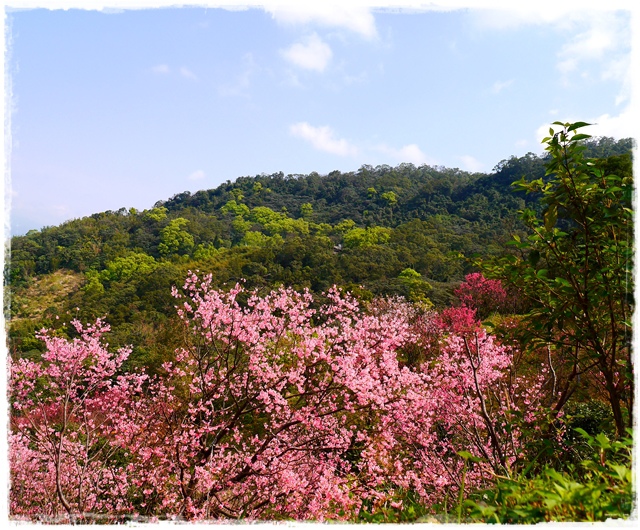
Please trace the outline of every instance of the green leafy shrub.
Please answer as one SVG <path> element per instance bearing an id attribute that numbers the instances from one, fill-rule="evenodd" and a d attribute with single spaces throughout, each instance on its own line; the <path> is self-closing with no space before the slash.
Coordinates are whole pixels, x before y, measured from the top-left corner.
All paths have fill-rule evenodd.
<path id="1" fill-rule="evenodd" d="M 577 429 L 582 429 L 591 435 L 595 435 L 601 432 L 612 435 L 614 431 L 613 418 L 610 407 L 606 403 L 596 400 L 591 400 L 586 402 L 570 403 L 565 409 L 565 422 L 572 434 Z M 577 438 L 574 434 L 572 438 Z"/>
<path id="2" fill-rule="evenodd" d="M 492 488 L 481 492 L 465 502 L 469 519 L 474 522 L 517 524 L 555 521 L 560 522 L 595 522 L 609 519 L 626 518 L 630 515 L 633 505 L 631 458 L 632 444 L 631 430 L 627 430 L 631 437 L 612 441 L 603 433 L 591 437 L 584 429 L 576 429 L 585 443 L 591 450 L 591 456 L 576 465 L 570 464 L 565 471 L 559 471 L 547 465 L 537 476 L 528 477 L 526 472 L 514 479 L 498 478 Z"/>

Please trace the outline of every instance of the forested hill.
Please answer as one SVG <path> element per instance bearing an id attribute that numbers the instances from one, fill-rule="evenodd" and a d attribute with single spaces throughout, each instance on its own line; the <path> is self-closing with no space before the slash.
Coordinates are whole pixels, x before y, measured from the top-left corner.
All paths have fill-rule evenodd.
<path id="1" fill-rule="evenodd" d="M 244 280 L 249 288 L 267 289 L 282 284 L 319 293 L 336 284 L 366 299 L 378 295 L 403 295 L 411 301 L 447 305 L 452 289 L 472 267 L 464 256 L 503 254 L 506 241 L 522 230 L 517 212 L 524 207 L 537 208 L 536 197 L 514 193 L 510 184 L 524 176 L 529 180 L 545 177 L 545 158 L 530 154 L 500 162 L 491 174 L 470 173 L 456 169 L 402 164 L 394 168 L 363 166 L 356 172 L 286 176 L 281 173 L 240 178 L 211 190 L 181 193 L 146 210 L 125 209 L 100 213 L 12 238 L 10 259 L 4 271 L 9 298 L 11 349 L 27 354 L 37 343 L 26 338 L 36 329 L 55 326 L 54 316 L 68 311 L 86 321 L 105 314 L 112 326 L 113 344 L 134 344 L 133 362 L 160 355 L 157 333 L 169 332 L 174 312 L 170 286 L 181 285 L 189 269 L 213 273 L 215 286 Z M 631 139 L 596 138 L 586 142 L 587 154 L 620 171 L 631 172 Z"/>
<path id="2" fill-rule="evenodd" d="M 510 187 L 512 182 L 523 176 L 540 179 L 544 174 L 545 158 L 529 153 L 522 157 L 512 157 L 499 163 L 491 174 L 466 172 L 456 168 L 421 166 L 405 163 L 395 167 L 385 165 L 374 167 L 365 165 L 355 172 L 334 171 L 325 176 L 317 173 L 288 175 L 282 173 L 239 178 L 233 182 L 229 181 L 215 189 L 180 193 L 166 201 L 155 204 L 177 212 L 189 207 L 212 213 L 221 208 L 229 199 L 230 195 L 240 194 L 244 203 L 250 207 L 265 206 L 278 211 L 285 211 L 295 217 L 300 216 L 302 204 L 312 204 L 315 222 L 334 224 L 344 219 L 352 219 L 359 225 L 382 224 L 386 226 L 396 225 L 414 218 L 423 218 L 438 214 L 451 214 L 474 220 L 474 213 L 492 217 L 496 212 L 487 212 L 477 201 L 483 203 L 485 199 L 503 199 L 514 196 Z M 588 157 L 601 158 L 628 153 L 632 147 L 631 139 L 617 141 L 604 137 L 586 143 Z"/>

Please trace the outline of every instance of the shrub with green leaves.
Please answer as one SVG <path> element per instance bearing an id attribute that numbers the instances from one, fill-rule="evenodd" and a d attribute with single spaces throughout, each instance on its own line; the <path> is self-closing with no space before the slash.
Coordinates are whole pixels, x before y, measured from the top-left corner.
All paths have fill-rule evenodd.
<path id="1" fill-rule="evenodd" d="M 591 456 L 576 465 L 569 465 L 566 471 L 561 472 L 549 466 L 544 467 L 542 472 L 532 477 L 526 471 L 514 479 L 499 477 L 492 488 L 479 493 L 465 503 L 469 520 L 475 522 L 516 524 L 546 522 L 596 522 L 629 517 L 633 507 L 634 498 L 631 467 L 632 431 L 628 430 L 629 437 L 611 441 L 604 433 L 592 436 L 582 429 L 576 429 L 591 451 Z"/>

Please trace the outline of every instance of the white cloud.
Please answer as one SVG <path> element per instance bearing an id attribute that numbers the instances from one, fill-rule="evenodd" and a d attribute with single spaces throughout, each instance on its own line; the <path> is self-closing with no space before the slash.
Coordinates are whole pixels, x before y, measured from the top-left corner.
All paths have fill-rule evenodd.
<path id="1" fill-rule="evenodd" d="M 185 67 L 181 67 L 179 71 L 180 71 L 180 75 L 181 75 L 186 78 L 194 80 L 198 80 L 198 78 L 192 71 Z"/>
<path id="2" fill-rule="evenodd" d="M 477 172 L 483 170 L 484 164 L 472 156 L 468 155 L 464 155 L 459 157 L 462 162 L 462 169 L 472 172 Z"/>
<path id="3" fill-rule="evenodd" d="M 251 53 L 247 53 L 242 57 L 243 70 L 236 78 L 234 82 L 222 85 L 218 87 L 218 93 L 222 96 L 248 96 L 248 90 L 251 85 L 251 80 L 254 75 L 260 71 L 260 67 L 256 63 Z"/>
<path id="4" fill-rule="evenodd" d="M 377 146 L 376 150 L 391 156 L 399 163 L 411 163 L 415 165 L 430 164 L 435 163 L 425 155 L 416 144 L 409 144 L 398 149 L 383 145 Z"/>
<path id="5" fill-rule="evenodd" d="M 638 138 L 638 133 L 637 120 L 633 119 L 632 112 L 629 106 L 616 116 L 605 114 L 589 119 L 579 120 L 592 124 L 591 126 L 580 129 L 580 132 L 594 136 L 606 136 L 618 139 L 633 137 Z M 557 132 L 561 127 L 547 124 L 544 124 L 537 128 L 535 135 L 538 143 L 545 137 L 549 136 L 549 127 L 553 128 Z M 557 120 L 571 122 L 577 121 L 574 117 L 567 120 Z"/>
<path id="6" fill-rule="evenodd" d="M 598 3 L 591 3 L 587 6 L 576 2 L 554 2 L 552 6 L 547 2 L 531 2 L 514 8 L 502 9 L 478 9 L 469 11 L 470 18 L 477 29 L 486 31 L 505 30 L 514 30 L 529 25 L 546 25 L 554 28 L 566 37 L 557 54 L 557 67 L 564 83 L 568 83 L 570 74 L 586 75 L 584 69 L 588 66 L 600 68 L 599 77 L 623 80 L 627 78 L 630 50 L 630 13 L 616 5 L 616 0 Z"/>
<path id="7" fill-rule="evenodd" d="M 602 79 L 624 79 L 629 69 L 630 63 L 629 56 L 625 56 L 615 59 L 611 60 L 607 66 L 607 67 L 602 73 Z"/>
<path id="8" fill-rule="evenodd" d="M 155 74 L 162 75 L 167 75 L 172 74 L 172 69 L 166 64 L 158 64 L 149 70 Z M 186 67 L 182 66 L 177 72 L 183 77 L 194 80 L 197 80 L 198 78 L 193 72 Z"/>
<path id="9" fill-rule="evenodd" d="M 482 6 L 461 5 L 457 8 L 466 8 L 471 21 L 480 30 L 515 30 L 528 25 L 553 25 L 560 29 L 571 29 L 581 22 L 598 20 L 611 15 L 628 13 L 635 2 L 628 0 L 607 0 L 607 2 L 586 2 L 582 0 L 564 0 L 560 3 L 556 0 L 538 0 L 534 2 L 514 2 L 510 0 L 482 0 Z"/>
<path id="10" fill-rule="evenodd" d="M 187 178 L 192 181 L 203 180 L 206 176 L 204 171 L 200 169 L 191 173 Z"/>
<path id="11" fill-rule="evenodd" d="M 300 122 L 290 126 L 290 133 L 311 143 L 313 147 L 318 150 L 341 156 L 355 156 L 358 152 L 357 148 L 344 139 L 337 139 L 333 130 L 328 126 L 315 127 L 305 122 Z"/>
<path id="12" fill-rule="evenodd" d="M 491 89 L 492 93 L 497 94 L 499 93 L 506 88 L 507 88 L 513 84 L 514 81 L 515 80 L 511 79 L 507 81 L 496 81 L 493 85 Z"/>
<path id="13" fill-rule="evenodd" d="M 637 137 L 638 130 L 637 125 L 637 120 L 632 118 L 631 113 L 627 107 L 621 114 L 612 117 L 608 114 L 604 114 L 592 120 L 594 125 L 589 133 L 595 136 L 610 136 L 618 139 L 630 137 Z"/>
<path id="14" fill-rule="evenodd" d="M 622 59 L 615 54 L 626 53 L 629 46 L 629 29 L 628 20 L 614 13 L 597 13 L 597 16 L 589 17 L 584 24 L 584 29 L 575 34 L 572 39 L 564 44 L 558 54 L 559 61 L 557 66 L 561 73 L 567 74 L 575 70 L 582 64 L 589 61 L 599 61 L 605 59 L 604 71 L 603 75 L 616 75 L 621 79 L 626 72 L 609 68 L 613 59 L 615 63 Z"/>
<path id="15" fill-rule="evenodd" d="M 163 74 L 165 75 L 170 73 L 170 69 L 168 65 L 164 64 L 160 64 L 151 68 L 151 72 L 158 74 Z"/>
<path id="16" fill-rule="evenodd" d="M 295 43 L 289 48 L 281 52 L 283 56 L 290 62 L 299 67 L 320 72 L 324 71 L 333 55 L 331 49 L 317 34 L 314 33 L 306 38 L 304 43 Z"/>
<path id="17" fill-rule="evenodd" d="M 356 33 L 367 39 L 374 39 L 377 35 L 375 19 L 367 6 L 355 5 L 345 2 L 341 5 L 332 3 L 317 2 L 310 3 L 302 3 L 286 6 L 268 6 L 264 8 L 277 22 L 290 25 L 298 25 L 314 23 L 323 26 L 343 28 Z"/>
<path id="18" fill-rule="evenodd" d="M 318 150 L 341 156 L 355 156 L 363 152 L 375 153 L 382 153 L 393 160 L 389 162 L 398 163 L 411 163 L 418 166 L 425 164 L 435 164 L 434 160 L 430 158 L 421 150 L 417 144 L 408 144 L 399 148 L 395 148 L 385 144 L 380 144 L 363 148 L 357 146 L 345 139 L 336 138 L 336 134 L 330 126 L 315 127 L 306 122 L 300 122 L 290 126 L 289 130 L 292 135 L 308 141 L 312 146 Z"/>
<path id="19" fill-rule="evenodd" d="M 530 2 L 526 4 L 521 4 L 514 8 L 501 9 L 501 7 L 472 10 L 468 12 L 473 22 L 479 29 L 488 30 L 514 30 L 526 25 L 539 24 L 562 23 L 570 18 L 572 9 L 570 5 L 566 5 L 557 2 L 553 9 L 550 9 L 541 2 Z"/>

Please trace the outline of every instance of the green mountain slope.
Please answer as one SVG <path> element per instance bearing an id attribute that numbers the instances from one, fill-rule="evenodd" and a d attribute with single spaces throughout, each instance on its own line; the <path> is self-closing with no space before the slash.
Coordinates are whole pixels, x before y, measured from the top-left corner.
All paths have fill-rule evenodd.
<path id="1" fill-rule="evenodd" d="M 11 349 L 25 355 L 35 347 L 26 337 L 42 326 L 62 328 L 65 318 L 56 321 L 55 315 L 76 316 L 86 321 L 105 314 L 113 329 L 112 345 L 134 344 L 133 363 L 154 364 L 172 344 L 174 302 L 169 289 L 181 284 L 189 269 L 212 273 L 215 286 L 244 281 L 249 288 L 267 290 L 279 283 L 320 293 L 335 284 L 352 291 L 365 300 L 377 295 L 402 295 L 411 300 L 443 306 L 448 303 L 454 286 L 470 271 L 469 255 L 499 255 L 505 252 L 504 243 L 523 229 L 516 213 L 525 206 L 536 208 L 536 198 L 515 194 L 510 184 L 521 177 L 539 178 L 544 175 L 545 158 L 530 154 L 500 162 L 491 174 L 465 172 L 458 169 L 402 164 L 394 168 L 362 166 L 357 172 L 301 175 L 242 177 L 211 190 L 181 193 L 142 212 L 133 209 L 103 212 L 13 238 L 5 275 L 9 305 Z M 586 145 L 589 153 L 602 157 L 616 156 L 617 163 L 630 172 L 632 140 L 592 139 Z M 53 273 L 64 280 L 65 289 L 53 298 L 37 291 Z M 32 305 L 47 304 L 36 312 Z"/>

